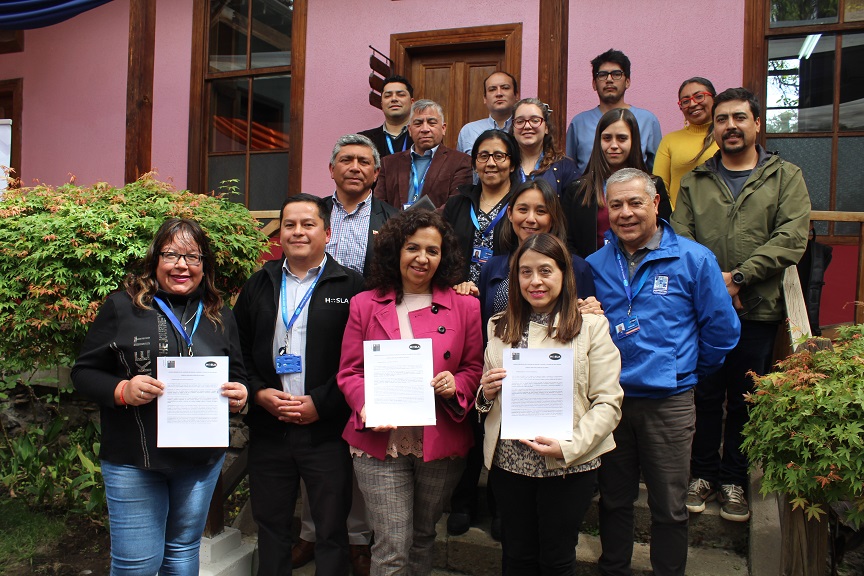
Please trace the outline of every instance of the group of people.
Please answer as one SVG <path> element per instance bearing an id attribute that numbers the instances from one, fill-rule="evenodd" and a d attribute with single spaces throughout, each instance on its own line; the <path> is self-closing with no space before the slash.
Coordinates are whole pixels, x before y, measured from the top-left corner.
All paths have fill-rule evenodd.
<path id="1" fill-rule="evenodd" d="M 494 535 L 501 540 L 503 571 L 508 574 L 573 574 L 579 527 L 597 487 L 600 494 L 601 574 L 630 575 L 634 501 L 644 480 L 651 513 L 651 564 L 657 575 L 685 574 L 688 515 L 718 497 L 724 519 L 747 521 L 747 462 L 740 449 L 751 372 L 766 372 L 783 311 L 782 271 L 803 256 L 811 207 L 800 169 L 757 145 L 762 116 L 754 95 L 741 87 L 717 93 L 707 78 L 686 79 L 676 95 L 687 126 L 662 138 L 656 116 L 623 101 L 630 80 L 630 60 L 612 49 L 590 62 L 599 105 L 573 118 L 564 154 L 555 144 L 550 106 L 534 98 L 519 99 L 517 80 L 505 71 L 491 74 L 483 85 L 489 117 L 463 126 L 456 151 L 442 144 L 447 125 L 440 104 L 414 97 L 406 78 L 388 77 L 382 92 L 383 126 L 339 138 L 328 163 L 336 191 L 325 199 L 304 193 L 288 197 L 280 212 L 279 242 L 283 258 L 267 262 L 245 284 L 232 311 L 224 307 L 212 280 L 216 272 L 206 235 L 193 220 L 170 219 L 157 233 L 140 270 L 102 306 L 72 372 L 73 383 L 102 406 L 102 465 L 111 522 L 112 574 L 196 574 L 199 539 L 224 449 L 156 447 L 156 399 L 165 389 L 152 370 L 158 355 L 227 355 L 232 379 L 221 388 L 232 412 L 247 410 L 252 514 L 259 528 L 259 575 L 283 575 L 314 557 L 320 574 L 430 574 L 436 524 L 448 509 L 448 532 L 464 533 L 475 519 L 477 478 L 486 464 Z M 509 385 L 503 357 L 515 348 L 573 350 L 573 428 L 566 438 L 501 439 L 502 389 Z M 423 426 L 366 425 L 364 341 L 431 338 L 436 424 Z M 302 486 L 305 503 L 300 541 L 291 541 L 295 505 Z"/>

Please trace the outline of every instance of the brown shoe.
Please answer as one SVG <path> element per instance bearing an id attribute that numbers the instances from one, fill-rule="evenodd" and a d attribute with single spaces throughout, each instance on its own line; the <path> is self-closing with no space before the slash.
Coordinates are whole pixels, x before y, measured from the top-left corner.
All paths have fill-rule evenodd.
<path id="1" fill-rule="evenodd" d="M 350 545 L 350 559 L 354 576 L 369 576 L 370 572 L 371 556 L 371 549 L 369 545 Z"/>
<path id="2" fill-rule="evenodd" d="M 292 548 L 292 568 L 298 568 L 305 565 L 314 559 L 314 555 L 315 543 L 307 541 L 299 537 L 297 543 Z"/>

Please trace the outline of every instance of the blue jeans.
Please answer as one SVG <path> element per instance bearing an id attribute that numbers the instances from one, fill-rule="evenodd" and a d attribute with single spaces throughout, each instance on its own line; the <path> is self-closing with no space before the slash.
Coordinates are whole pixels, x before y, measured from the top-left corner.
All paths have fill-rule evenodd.
<path id="1" fill-rule="evenodd" d="M 150 470 L 102 461 L 102 471 L 108 504 L 111 542 L 111 576 L 151 576 L 155 574 L 177 576 L 196 576 L 199 572 L 199 548 L 211 498 L 224 460 L 223 455 L 212 465 L 169 470 Z"/>

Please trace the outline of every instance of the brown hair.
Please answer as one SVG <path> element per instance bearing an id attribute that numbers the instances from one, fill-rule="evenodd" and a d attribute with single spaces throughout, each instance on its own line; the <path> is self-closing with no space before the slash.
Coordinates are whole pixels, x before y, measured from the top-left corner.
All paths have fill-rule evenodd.
<path id="1" fill-rule="evenodd" d="M 519 263 L 523 255 L 529 250 L 551 258 L 562 272 L 562 286 L 560 294 L 550 314 L 547 329 L 547 336 L 561 342 L 569 342 L 578 335 L 581 329 L 582 317 L 578 309 L 578 298 L 571 256 L 563 242 L 554 235 L 542 233 L 530 237 L 522 244 L 511 258 L 508 285 L 508 303 L 503 315 L 495 320 L 494 335 L 507 344 L 516 344 L 521 341 L 523 332 L 528 324 L 531 308 L 522 295 L 519 282 Z"/>
<path id="2" fill-rule="evenodd" d="M 543 146 L 542 148 L 543 158 L 539 167 L 534 173 L 538 175 L 544 172 L 554 163 L 559 161 L 564 158 L 564 153 L 557 148 L 554 137 L 555 127 L 550 108 L 547 104 L 536 98 L 525 98 L 517 102 L 514 107 L 512 115 L 515 121 L 515 115 L 517 110 L 520 106 L 528 104 L 537 106 L 541 111 L 542 116 L 547 128 L 547 132 L 543 139 Z M 515 132 L 515 125 L 511 122 L 510 133 L 512 136 Z"/>
<path id="3" fill-rule="evenodd" d="M 130 274 L 125 281 L 124 285 L 131 298 L 135 307 L 143 309 L 151 309 L 154 295 L 160 287 L 156 279 L 156 271 L 159 263 L 160 251 L 177 237 L 186 238 L 198 245 L 202 257 L 203 275 L 202 281 L 203 291 L 202 298 L 205 316 L 214 323 L 221 326 L 221 311 L 223 304 L 221 293 L 215 286 L 215 258 L 212 252 L 207 235 L 196 221 L 190 219 L 170 218 L 162 224 L 148 248 L 142 264 L 143 272 Z"/>
<path id="4" fill-rule="evenodd" d="M 613 172 L 613 168 L 609 165 L 601 147 L 601 135 L 609 126 L 619 121 L 624 121 L 629 128 L 631 144 L 630 152 L 622 167 L 636 168 L 645 172 L 649 172 L 643 159 L 638 121 L 630 110 L 623 108 L 616 108 L 605 113 L 598 122 L 591 156 L 585 171 L 579 181 L 577 196 L 582 196 L 582 206 L 590 206 L 595 205 L 601 207 L 605 205 L 604 183 Z"/>
<path id="5" fill-rule="evenodd" d="M 527 180 L 515 188 L 508 203 L 507 210 L 508 217 L 512 214 L 518 199 L 523 193 L 532 190 L 538 190 L 542 194 L 544 203 L 551 219 L 550 233 L 563 240 L 567 240 L 566 220 L 560 200 L 546 179 L 539 178 L 535 180 Z M 502 250 L 509 253 L 515 250 L 519 244 L 519 239 L 512 226 L 502 227 L 499 241 Z"/>

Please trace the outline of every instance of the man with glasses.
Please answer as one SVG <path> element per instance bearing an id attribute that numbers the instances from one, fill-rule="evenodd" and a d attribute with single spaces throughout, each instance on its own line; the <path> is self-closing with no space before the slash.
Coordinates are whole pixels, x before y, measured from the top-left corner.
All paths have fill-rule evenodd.
<path id="1" fill-rule="evenodd" d="M 592 86 L 599 99 L 599 105 L 576 115 L 568 127 L 566 139 L 566 154 L 576 162 L 577 174 L 583 174 L 587 166 L 592 152 L 596 127 L 603 114 L 615 108 L 628 108 L 634 115 L 638 121 L 643 157 L 650 172 L 653 168 L 655 155 L 662 136 L 659 120 L 652 112 L 627 104 L 624 100 L 625 93 L 630 86 L 630 60 L 624 53 L 611 49 L 592 59 Z"/>
<path id="2" fill-rule="evenodd" d="M 470 155 L 476 138 L 483 132 L 490 129 L 498 129 L 509 132 L 511 126 L 513 107 L 519 98 L 518 84 L 514 76 L 506 72 L 499 71 L 491 74 L 484 81 L 484 90 L 483 101 L 489 113 L 488 117 L 464 125 L 460 131 L 457 142 L 457 150 Z"/>
<path id="3" fill-rule="evenodd" d="M 446 129 L 443 110 L 439 104 L 431 100 L 423 99 L 412 104 L 409 122 L 409 133 L 414 143 L 411 149 L 393 154 L 383 159 L 374 193 L 375 197 L 403 211 L 425 195 L 437 209 L 442 206 L 450 196 L 456 194 L 459 185 L 471 182 L 472 176 L 471 158 L 466 154 L 442 145 Z"/>

